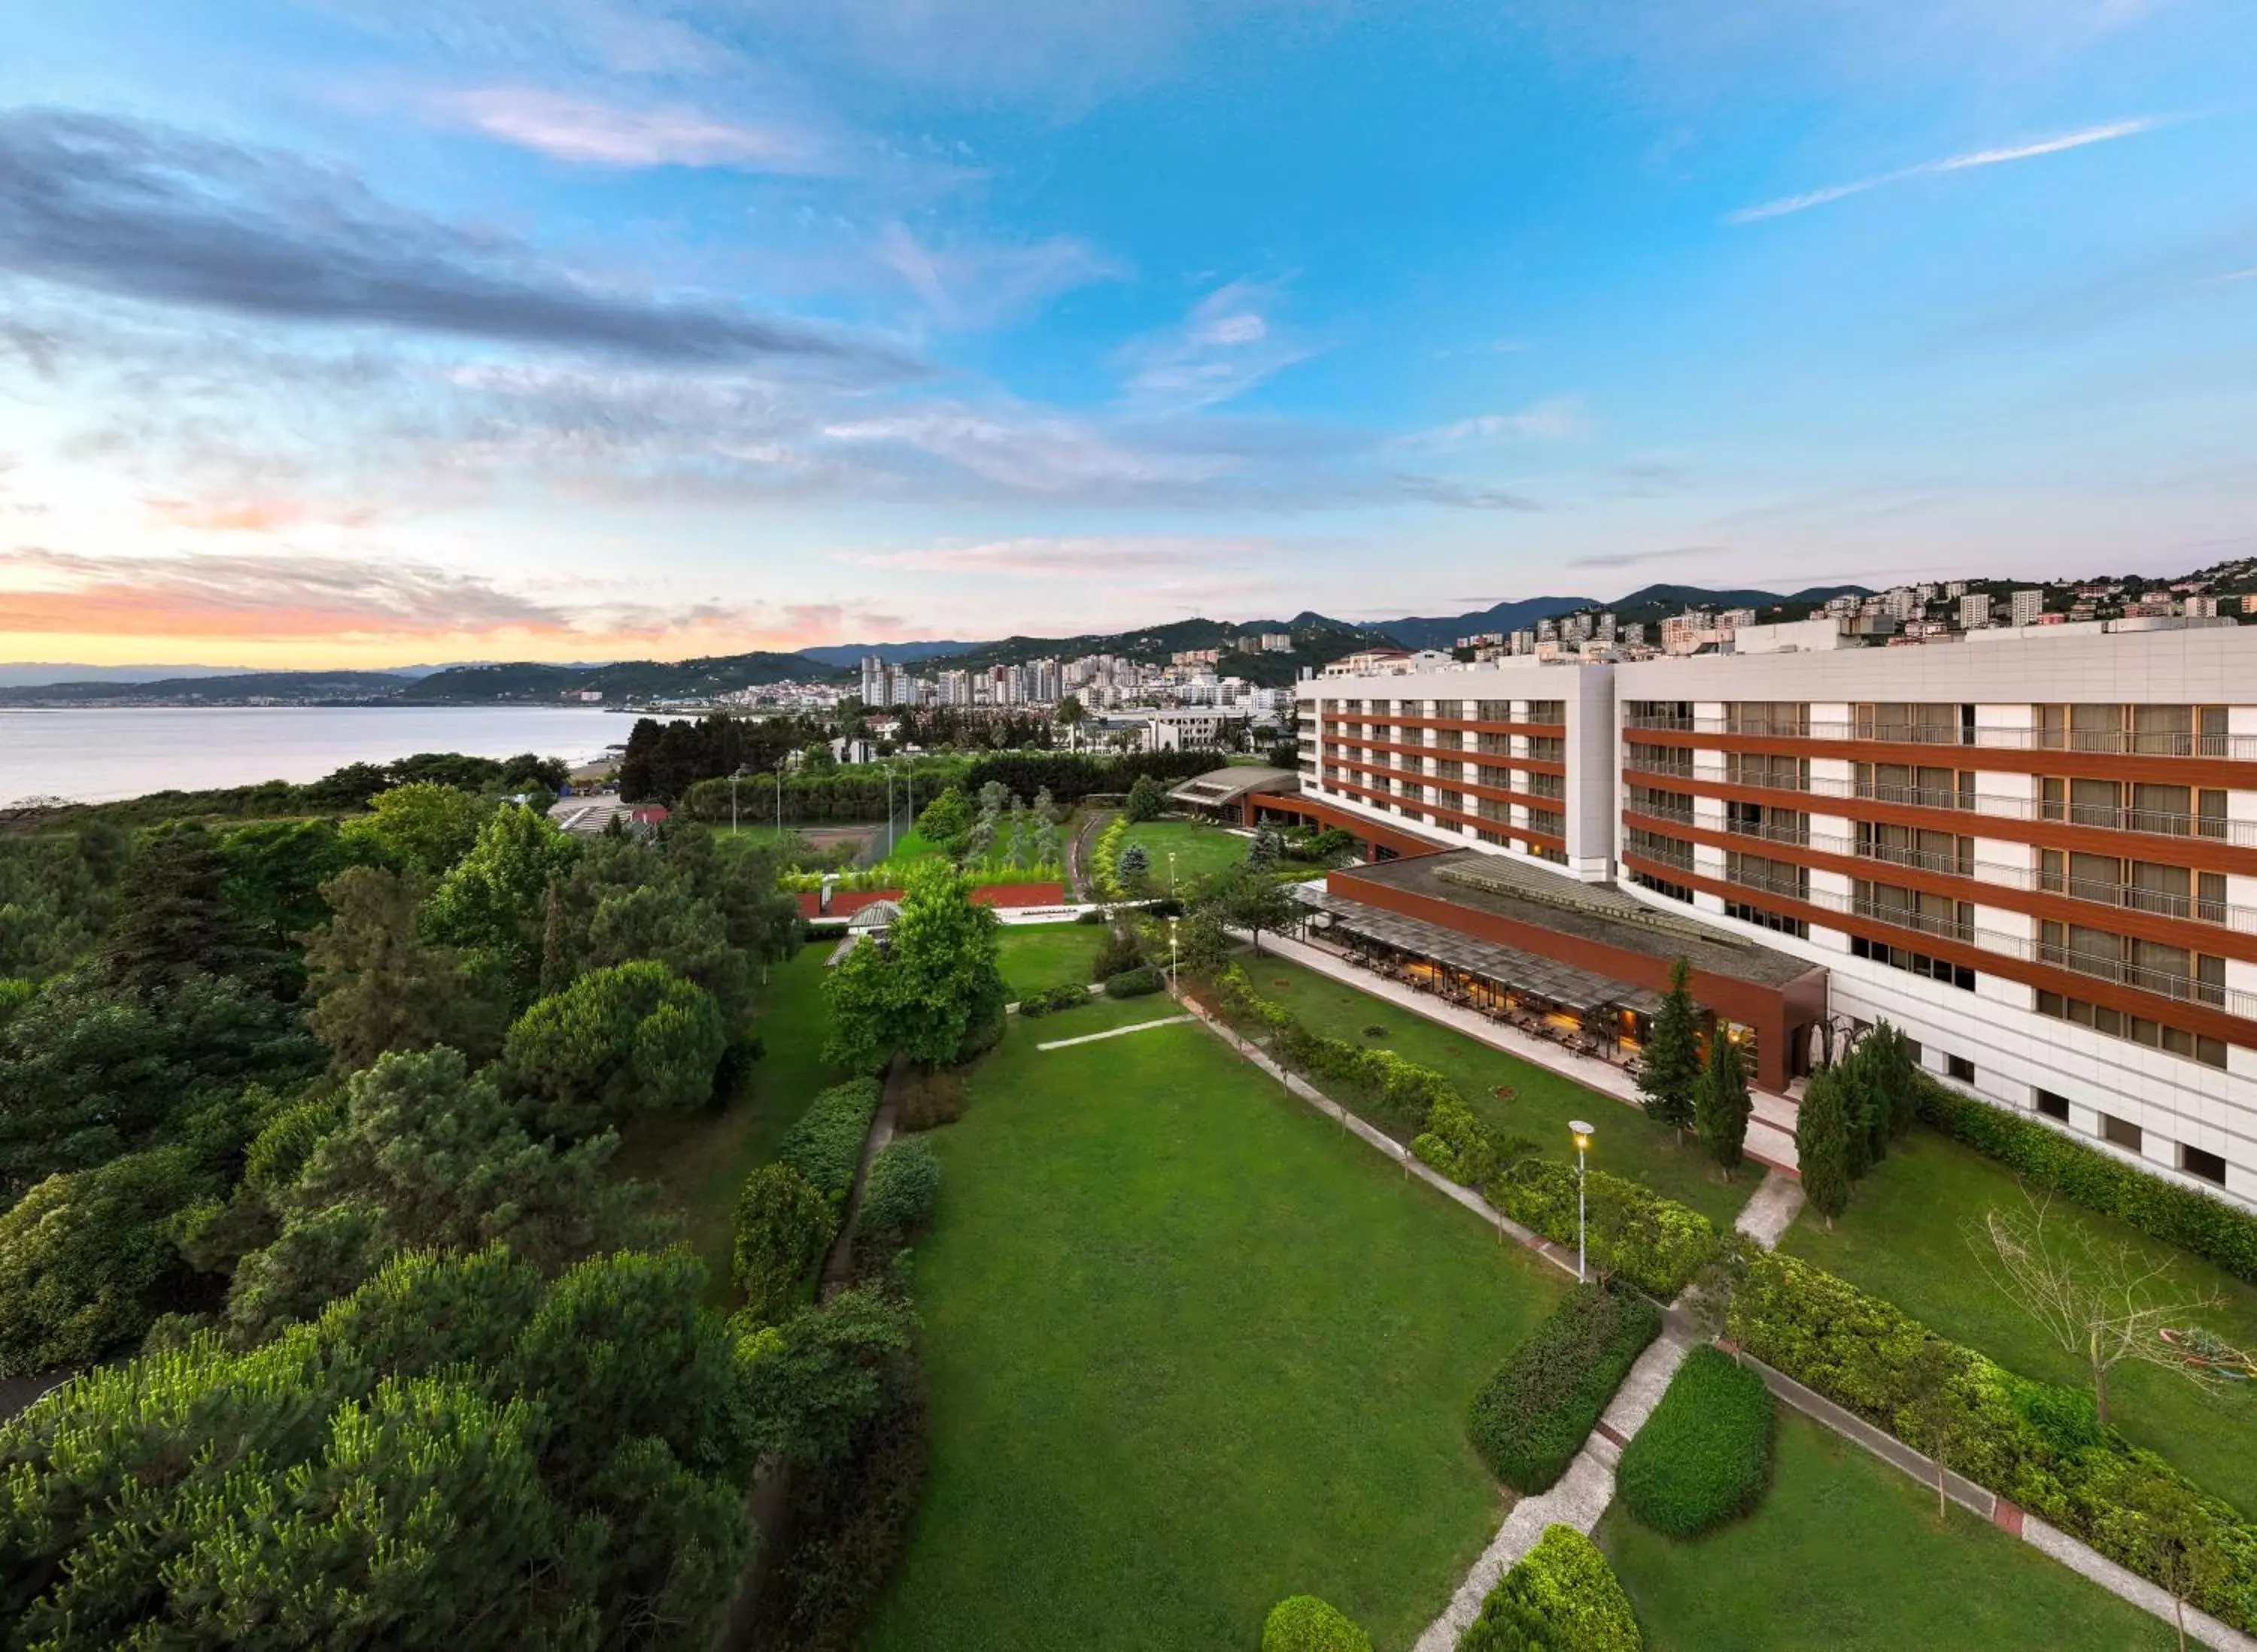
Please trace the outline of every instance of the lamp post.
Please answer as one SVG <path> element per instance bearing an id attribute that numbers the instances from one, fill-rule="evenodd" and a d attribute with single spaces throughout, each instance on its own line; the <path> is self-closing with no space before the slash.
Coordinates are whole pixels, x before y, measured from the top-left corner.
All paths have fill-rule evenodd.
<path id="1" fill-rule="evenodd" d="M 738 832 L 739 829 L 738 800 L 738 785 L 745 772 L 741 764 L 730 775 L 732 806 L 731 824 L 732 838 Z"/>
<path id="2" fill-rule="evenodd" d="M 887 828 L 888 859 L 891 859 L 895 847 L 895 819 L 893 805 L 893 779 L 892 766 L 889 762 L 881 766 L 884 771 L 887 790 Z"/>
<path id="3" fill-rule="evenodd" d="M 1171 850 L 1168 856 L 1170 866 L 1170 895 L 1171 900 L 1175 898 L 1177 892 L 1176 873 L 1177 851 Z"/>
<path id="4" fill-rule="evenodd" d="M 1586 1155 L 1593 1133 L 1593 1126 L 1586 1121 L 1575 1119 L 1569 1122 L 1578 1157 L 1578 1282 L 1587 1281 L 1586 1209 L 1585 1190 Z"/>
<path id="5" fill-rule="evenodd" d="M 782 841 L 783 780 L 789 757 L 779 757 L 775 766 L 776 775 L 775 787 L 776 832 L 779 845 Z"/>
<path id="6" fill-rule="evenodd" d="M 1171 950 L 1170 985 L 1171 996 L 1179 992 L 1178 972 L 1178 918 L 1171 914 L 1169 919 L 1169 929 Z"/>

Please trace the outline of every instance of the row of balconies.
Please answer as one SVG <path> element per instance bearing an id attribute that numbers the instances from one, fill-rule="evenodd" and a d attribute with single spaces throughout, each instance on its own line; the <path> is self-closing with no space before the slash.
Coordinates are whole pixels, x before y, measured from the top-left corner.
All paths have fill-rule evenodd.
<path id="1" fill-rule="evenodd" d="M 1801 718 L 1761 720 L 1625 711 L 1624 729 L 1822 740 L 1855 741 L 2156 757 L 2193 757 L 2257 761 L 2257 736 L 2216 732 L 2164 732 L 2121 730 L 2095 731 L 1999 727 L 1968 724 L 1889 723 Z"/>

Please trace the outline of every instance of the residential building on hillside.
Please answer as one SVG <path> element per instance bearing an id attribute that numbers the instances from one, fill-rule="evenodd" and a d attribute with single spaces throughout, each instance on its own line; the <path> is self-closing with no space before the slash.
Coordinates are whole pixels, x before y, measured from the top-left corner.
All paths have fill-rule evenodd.
<path id="1" fill-rule="evenodd" d="M 1635 995 L 1666 979 L 1666 960 L 1606 945 L 1610 901 L 1715 942 L 1695 989 L 1751 1051 L 1762 1084 L 1784 1091 L 1843 1031 L 1885 1017 L 1907 1031 L 1937 1077 L 2001 1106 L 2028 1112 L 2166 1175 L 2257 1205 L 2257 634 L 2226 623 L 2148 619 L 1988 630 L 1978 646 L 1781 647 L 1610 665 L 1509 661 L 1428 674 L 1320 678 L 1298 684 L 1302 789 L 1270 811 L 1356 832 L 1376 863 L 1447 853 L 1458 867 L 1508 861 L 1510 886 L 1467 902 L 1462 871 L 1375 896 L 1388 910 L 1569 967 L 1601 971 L 1623 989 L 1605 1013 L 1628 1018 L 1605 1035 L 1636 1039 Z M 1573 925 L 1525 915 L 1546 887 L 1581 914 Z M 1759 949 L 1750 982 L 1723 966 L 1735 947 Z"/>

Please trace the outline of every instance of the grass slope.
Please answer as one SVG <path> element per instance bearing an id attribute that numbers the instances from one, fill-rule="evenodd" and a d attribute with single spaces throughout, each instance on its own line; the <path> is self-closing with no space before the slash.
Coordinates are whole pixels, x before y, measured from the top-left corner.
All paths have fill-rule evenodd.
<path id="1" fill-rule="evenodd" d="M 1544 1156 L 1573 1162 L 1568 1120 L 1580 1117 L 1596 1126 L 1590 1166 L 1638 1182 L 1702 1212 L 1721 1226 L 1730 1225 L 1761 1178 L 1760 1167 L 1748 1166 L 1725 1183 L 1689 1133 L 1684 1143 L 1623 1104 L 1388 1002 L 1280 958 L 1240 958 L 1258 989 L 1320 1030 L 1391 1049 L 1408 1059 L 1435 1068 L 1454 1080 L 1474 1110 L 1496 1130 L 1535 1140 Z M 1499 1101 L 1492 1092 L 1503 1084 L 1518 1092 L 1511 1102 Z M 1370 1026 L 1386 1029 L 1382 1040 L 1364 1036 Z"/>
<path id="2" fill-rule="evenodd" d="M 2082 1363 L 2051 1341 L 1984 1276 L 1964 1233 L 1989 1208 L 2021 1209 L 2023 1195 L 2012 1171 L 1942 1136 L 1920 1129 L 1855 1189 L 1849 1209 L 1829 1233 L 1808 1213 L 1786 1237 L 1785 1248 L 1900 1306 L 1941 1334 L 1978 1348 L 2020 1374 L 2082 1387 L 2088 1381 Z M 2117 1366 L 2110 1377 L 2111 1420 L 2129 1439 L 2156 1451 L 2201 1485 L 2249 1513 L 2257 1513 L 2257 1384 L 2206 1392 L 2170 1370 L 2129 1362 Z M 2175 1257 L 2173 1288 L 2180 1293 L 2215 1286 L 2225 1294 L 2225 1311 L 2207 1316 L 2217 1330 L 2241 1346 L 2257 1342 L 2257 1290 L 2203 1261 L 2055 1198 L 2048 1221 L 2077 1221 L 2155 1257 Z"/>
<path id="3" fill-rule="evenodd" d="M 647 1116 L 633 1121 L 613 1164 L 619 1175 L 655 1181 L 666 1203 L 684 1212 L 690 1243 L 708 1267 L 713 1300 L 734 1299 L 730 1280 L 731 1217 L 745 1175 L 773 1157 L 779 1142 L 819 1091 L 846 1076 L 821 1059 L 829 1021 L 821 990 L 831 942 L 816 942 L 774 970 L 756 1004 L 756 1021 L 766 1051 L 724 1107 L 691 1117 Z"/>
<path id="4" fill-rule="evenodd" d="M 1104 925 L 1068 923 L 1002 927 L 1000 931 L 1001 971 L 1014 999 L 1031 991 L 1068 981 L 1087 981 L 1092 963 L 1108 935 Z"/>
<path id="5" fill-rule="evenodd" d="M 1596 1533 L 1637 1612 L 1649 1652 L 1729 1647 L 1737 1652 L 1826 1648 L 1830 1652 L 1897 1652 L 1908 1648 L 1982 1648 L 1990 1652 L 2120 1652 L 2175 1646 L 2171 1628 L 1953 1505 L 1948 1529 L 1937 1523 L 1933 1492 L 1795 1413 L 1782 1413 L 1772 1492 L 1753 1514 L 1697 1542 L 1680 1543 L 1645 1530 L 1617 1502 L 1603 1517 Z"/>
<path id="6" fill-rule="evenodd" d="M 1198 1651 L 1254 1644 L 1269 1606 L 1294 1592 L 1319 1593 L 1367 1626 L 1381 1648 L 1407 1647 L 1496 1529 L 1498 1494 L 1463 1435 L 1473 1392 L 1564 1288 L 1526 1257 L 1263 1080 L 1199 1027 L 1178 1025 L 1046 1053 L 1020 1024 L 977 1071 L 966 1118 L 933 1136 L 944 1168 L 938 1217 L 916 1262 L 934 1425 L 932 1467 L 908 1552 L 867 1645 L 878 1652 Z M 1034 1026 L 1079 1032 L 1165 1012 L 1142 999 Z"/>

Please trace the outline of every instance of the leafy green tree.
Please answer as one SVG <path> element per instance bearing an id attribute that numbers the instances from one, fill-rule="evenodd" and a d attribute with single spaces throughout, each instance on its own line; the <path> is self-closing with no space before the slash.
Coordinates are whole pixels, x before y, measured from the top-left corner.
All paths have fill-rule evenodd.
<path id="1" fill-rule="evenodd" d="M 173 1239 L 178 1217 L 219 1190 L 184 1147 L 166 1147 L 125 1154 L 94 1168 L 49 1176 L 0 1218 L 0 1376 L 18 1376 L 86 1365 L 133 1343 L 159 1315 L 185 1303 L 194 1276 Z"/>
<path id="2" fill-rule="evenodd" d="M 1925 1339 L 1906 1367 L 1906 1403 L 1899 1409 L 1898 1431 L 1933 1461 L 1939 1522 L 1948 1518 L 1948 1473 L 1962 1460 L 1975 1437 L 1974 1418 L 1956 1387 L 1967 1359 L 1963 1352 L 1953 1345 L 1931 1337 Z"/>
<path id="3" fill-rule="evenodd" d="M 370 845 L 344 837 L 332 822 L 316 820 L 263 822 L 234 829 L 220 836 L 216 845 L 224 866 L 223 894 L 232 912 L 269 947 L 278 949 L 294 944 L 302 935 L 327 921 L 330 914 L 322 893 L 323 886 L 365 857 Z"/>
<path id="4" fill-rule="evenodd" d="M 1124 813 L 1131 822 L 1143 822 L 1157 818 L 1165 806 L 1165 794 L 1159 784 L 1150 774 L 1139 774 L 1132 784 L 1126 798 Z"/>
<path id="5" fill-rule="evenodd" d="M 1245 866 L 1233 869 L 1214 893 L 1213 902 L 1224 921 L 1233 928 L 1250 932 L 1256 956 L 1261 956 L 1261 933 L 1285 929 L 1293 921 L 1299 907 L 1280 885 Z"/>
<path id="6" fill-rule="evenodd" d="M 881 944 L 859 944 L 829 976 L 824 987 L 833 1022 L 825 1057 L 853 1071 L 870 1071 L 897 1049 L 929 1069 L 953 1064 L 973 1035 L 1000 1017 L 1008 995 L 1000 971 L 996 915 L 992 909 L 972 902 L 970 879 L 936 857 L 913 865 L 900 904 L 902 911 Z"/>
<path id="7" fill-rule="evenodd" d="M 2149 1474 L 2132 1479 L 2125 1504 L 2139 1521 L 2134 1543 L 2143 1562 L 2142 1573 L 2161 1585 L 2172 1597 L 2179 1652 L 2187 1648 L 2185 1607 L 2190 1598 L 2221 1592 L 2230 1588 L 2231 1568 L 2227 1547 L 2218 1541 L 2218 1521 L 2199 1494 L 2184 1481 L 2169 1474 Z"/>
<path id="8" fill-rule="evenodd" d="M 1752 1105 L 1738 1044 L 1726 1036 L 1712 1039 L 1709 1060 L 1696 1087 L 1694 1123 L 1704 1147 L 1728 1178 L 1743 1161 L 1746 1133 Z"/>
<path id="9" fill-rule="evenodd" d="M 366 1066 L 387 1051 L 417 1050 L 449 1043 L 481 1060 L 498 1051 L 506 1012 L 467 970 L 454 949 L 428 944 L 421 936 L 418 913 L 429 886 L 418 874 L 364 866 L 351 868 L 322 887 L 331 916 L 327 925 L 306 936 L 306 957 L 314 1005 L 307 1023 L 330 1051 L 332 1070 L 341 1075 Z"/>
<path id="10" fill-rule="evenodd" d="M 369 801 L 369 814 L 349 822 L 343 830 L 348 838 L 368 843 L 380 857 L 390 863 L 435 879 L 444 875 L 472 847 L 492 808 L 485 800 L 466 790 L 432 780 L 418 780 L 381 792 Z"/>
<path id="11" fill-rule="evenodd" d="M 1824 1218 L 1829 1228 L 1846 1207 L 1851 1179 L 1850 1175 L 1851 1122 L 1836 1069 L 1812 1075 L 1798 1108 L 1796 1138 L 1799 1167 L 1805 1199 Z"/>
<path id="12" fill-rule="evenodd" d="M 720 1011 L 712 995 L 656 962 L 644 959 L 595 971 L 528 1008 L 510 1029 L 503 1055 L 513 1084 L 529 1101 L 540 1130 L 570 1137 L 589 1134 L 642 1111 L 688 1111 L 711 1100 L 714 1075 L 728 1041 Z"/>
<path id="13" fill-rule="evenodd" d="M 527 806 L 508 806 L 490 817 L 473 845 L 445 876 L 428 902 L 423 921 L 434 939 L 463 949 L 486 951 L 500 960 L 508 978 L 529 992 L 538 981 L 548 888 L 570 869 L 577 846 L 545 814 Z"/>
<path id="14" fill-rule="evenodd" d="M 1680 1138 L 1695 1119 L 1695 1091 L 1702 1070 L 1698 1044 L 1698 1010 L 1689 989 L 1690 966 L 1681 957 L 1672 964 L 1669 989 L 1653 1018 L 1638 1080 L 1645 1111 L 1651 1119 L 1676 1131 Z"/>
<path id="15" fill-rule="evenodd" d="M 756 1338 L 749 1372 L 749 1401 L 759 1448 L 811 1471 L 836 1463 L 851 1449 L 857 1433 L 884 1403 L 888 1378 L 910 1354 L 916 1320 L 906 1304 L 877 1286 L 864 1286 L 839 1292 L 819 1307 L 803 1310 L 781 1327 L 768 1327 Z"/>
<path id="16" fill-rule="evenodd" d="M 827 1197 L 789 1165 L 772 1163 L 757 1168 L 747 1175 L 736 1204 L 733 1219 L 732 1277 L 747 1301 L 743 1314 L 746 1324 L 756 1326 L 782 1321 L 803 1299 L 807 1284 L 831 1246 L 838 1228 L 838 1216 Z"/>
<path id="17" fill-rule="evenodd" d="M 490 1073 L 471 1076 L 460 1053 L 445 1048 L 386 1055 L 349 1082 L 343 1124 L 316 1138 L 298 1175 L 274 1196 L 282 1230 L 271 1246 L 242 1260 L 230 1295 L 228 1316 L 233 1335 L 254 1339 L 289 1319 L 306 1317 L 356 1287 L 393 1253 L 433 1247 L 470 1250 L 499 1239 L 528 1264 L 549 1274 L 596 1250 L 646 1237 L 640 1188 L 612 1181 L 607 1168 L 619 1139 L 609 1133 L 567 1147 L 532 1137 Z"/>
<path id="18" fill-rule="evenodd" d="M 196 975 L 237 976 L 262 992 L 272 986 L 275 957 L 259 945 L 227 902 L 223 888 L 228 868 L 208 832 L 199 826 L 166 828 L 151 834 L 124 870 L 117 923 L 104 949 L 103 960 L 109 978 L 114 985 L 137 992 L 161 992 Z"/>
<path id="19" fill-rule="evenodd" d="M 1181 972 L 1196 979 L 1210 978 L 1229 965 L 1233 942 L 1218 905 L 1205 901 L 1190 911 L 1182 920 L 1176 934 L 1175 963 Z M 1164 957 L 1156 949 L 1155 958 Z"/>
<path id="20" fill-rule="evenodd" d="M 315 1320 L 256 1348 L 232 1353 L 211 1337 L 86 1374 L 0 1428 L 0 1629 L 12 1643 L 463 1648 L 467 1652 L 530 1646 L 610 1648 L 710 1642 L 736 1586 L 751 1540 L 742 1506 L 756 1460 L 747 1373 L 725 1325 L 701 1303 L 703 1270 L 687 1255 L 605 1257 L 581 1264 L 551 1284 L 499 1246 L 467 1257 L 404 1256 Z"/>

